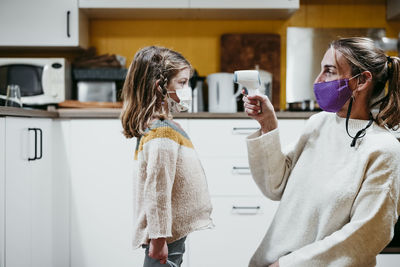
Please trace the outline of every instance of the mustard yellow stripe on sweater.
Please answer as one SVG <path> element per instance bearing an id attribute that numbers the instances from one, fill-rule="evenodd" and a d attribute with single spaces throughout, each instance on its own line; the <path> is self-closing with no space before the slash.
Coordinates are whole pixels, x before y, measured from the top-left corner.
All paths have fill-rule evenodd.
<path id="1" fill-rule="evenodd" d="M 160 127 L 151 130 L 145 135 L 141 138 L 140 142 L 139 147 L 136 154 L 143 150 L 143 145 L 151 140 L 158 138 L 167 138 L 174 141 L 180 145 L 190 148 L 194 149 L 192 142 L 181 134 L 172 128 L 170 127 Z"/>

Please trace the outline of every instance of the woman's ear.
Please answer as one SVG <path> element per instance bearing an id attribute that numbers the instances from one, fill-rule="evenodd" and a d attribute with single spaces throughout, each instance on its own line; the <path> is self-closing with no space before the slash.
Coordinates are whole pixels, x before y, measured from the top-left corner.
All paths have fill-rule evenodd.
<path id="1" fill-rule="evenodd" d="M 356 91 L 363 91 L 371 86 L 372 86 L 372 76 L 371 72 L 367 71 L 365 71 L 361 73 L 359 78 L 358 81 Z"/>

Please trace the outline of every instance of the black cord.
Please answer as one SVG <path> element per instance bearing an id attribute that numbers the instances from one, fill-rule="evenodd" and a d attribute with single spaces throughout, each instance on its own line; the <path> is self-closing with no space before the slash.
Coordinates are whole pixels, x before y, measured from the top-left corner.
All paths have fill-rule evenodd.
<path id="1" fill-rule="evenodd" d="M 347 113 L 346 120 L 346 131 L 349 136 L 350 137 L 352 138 L 351 147 L 354 147 L 356 143 L 357 139 L 364 137 L 366 133 L 366 129 L 368 129 L 372 124 L 374 120 L 372 115 L 371 113 L 369 114 L 370 118 L 370 119 L 367 125 L 362 129 L 358 131 L 354 137 L 349 134 L 348 127 L 348 123 L 350 116 L 351 110 L 352 108 L 353 98 L 351 98 L 350 101 Z"/>

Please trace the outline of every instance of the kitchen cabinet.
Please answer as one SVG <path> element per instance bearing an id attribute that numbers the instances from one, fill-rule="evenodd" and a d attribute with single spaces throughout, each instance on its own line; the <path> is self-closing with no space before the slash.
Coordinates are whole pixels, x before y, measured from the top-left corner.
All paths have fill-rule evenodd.
<path id="1" fill-rule="evenodd" d="M 212 217 L 215 224 L 215 228 L 210 230 L 198 231 L 189 235 L 189 242 L 188 255 L 190 267 L 218 267 L 222 266 L 239 267 L 247 266 L 251 257 L 264 236 L 272 220 L 279 202 L 271 201 L 262 196 L 246 197 L 236 197 L 212 197 L 213 211 Z M 210 180 L 215 177 L 209 177 Z"/>
<path id="2" fill-rule="evenodd" d="M 236 0 L 232 1 L 226 0 L 176 0 L 170 1 L 154 0 L 150 1 L 140 0 L 120 0 L 116 1 L 108 0 L 81 0 L 78 7 L 86 12 L 89 17 L 98 18 L 121 18 L 122 15 L 125 18 L 153 18 L 158 19 L 162 18 L 201 19 L 285 19 L 290 17 L 299 7 L 299 0 L 258 0 L 242 1 Z"/>
<path id="3" fill-rule="evenodd" d="M 176 8 L 189 8 L 189 0 L 172 0 L 170 1 L 160 0 L 112 0 L 79 0 L 79 8 L 169 8 L 167 9 Z"/>
<path id="4" fill-rule="evenodd" d="M 5 145 L 6 144 L 5 139 L 5 118 L 0 118 L 0 267 L 5 267 L 5 261 L 4 263 L 5 257 L 4 253 L 5 251 L 5 160 L 6 156 Z"/>
<path id="5" fill-rule="evenodd" d="M 78 0 L 61 0 L 57 1 L 47 0 L 39 0 L 35 1 L 23 0 L 2 0 L 0 3 L 0 36 L 3 36 L 0 40 L 0 46 L 11 47 L 33 47 L 37 46 L 50 47 L 87 47 L 88 41 L 88 30 L 87 19 L 84 15 L 78 8 Z"/>
<path id="6" fill-rule="evenodd" d="M 190 8 L 218 8 L 233 9 L 237 8 L 250 9 L 262 8 L 267 9 L 299 9 L 299 0 L 250 0 L 246 1 L 234 0 L 190 0 Z"/>
<path id="7" fill-rule="evenodd" d="M 7 156 L 5 160 L 5 249 L 5 267 L 53 267 L 53 248 L 54 244 L 52 218 L 54 208 L 53 204 L 52 175 L 51 171 L 52 161 L 51 146 L 52 140 L 51 119 L 34 119 L 6 117 L 3 121 L 5 132 L 5 151 Z"/>
<path id="8" fill-rule="evenodd" d="M 100 267 L 117 266 L 122 267 L 141 266 L 143 262 L 143 250 L 132 251 L 131 241 L 133 230 L 133 214 L 132 209 L 133 201 L 133 186 L 132 182 L 136 163 L 133 159 L 135 147 L 135 141 L 126 139 L 122 134 L 122 128 L 119 120 L 98 119 L 100 120 L 71 120 L 69 126 L 65 130 L 65 136 L 70 136 L 69 145 L 70 176 L 71 242 L 71 267 Z"/>
<path id="9" fill-rule="evenodd" d="M 68 142 L 70 150 L 68 156 L 70 163 L 70 182 L 71 186 L 70 193 L 71 219 L 71 267 L 102 267 L 117 266 L 122 267 L 143 266 L 144 250 L 140 248 L 135 250 L 132 249 L 133 218 L 133 179 L 137 172 L 137 163 L 134 159 L 136 139 L 126 139 L 122 134 L 122 128 L 119 120 L 109 119 L 83 120 L 71 120 L 69 127 L 64 128 L 64 135 L 70 137 Z M 178 120 L 182 127 L 187 129 L 187 123 Z M 187 266 L 186 255 L 182 267 Z"/>
<path id="10" fill-rule="evenodd" d="M 188 120 L 189 135 L 200 158 L 206 173 L 213 207 L 212 217 L 216 227 L 211 230 L 200 231 L 190 234 L 188 240 L 188 253 L 189 267 L 214 267 L 225 266 L 238 267 L 247 266 L 249 261 L 265 234 L 273 218 L 279 203 L 268 199 L 262 195 L 252 178 L 248 163 L 246 137 L 260 128 L 255 120 L 198 120 Z M 282 148 L 296 141 L 304 127 L 305 120 L 287 120 L 278 120 Z"/>

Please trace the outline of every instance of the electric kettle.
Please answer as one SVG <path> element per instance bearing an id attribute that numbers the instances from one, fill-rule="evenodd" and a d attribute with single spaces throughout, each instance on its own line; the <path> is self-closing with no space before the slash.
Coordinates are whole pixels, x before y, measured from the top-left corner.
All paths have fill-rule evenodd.
<path id="1" fill-rule="evenodd" d="M 237 113 L 237 98 L 241 92 L 238 90 L 234 92 L 235 85 L 234 84 L 234 73 L 214 73 L 209 75 L 208 75 L 206 80 L 208 85 L 208 98 L 209 112 L 220 113 Z"/>

